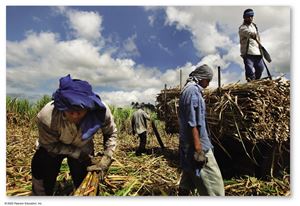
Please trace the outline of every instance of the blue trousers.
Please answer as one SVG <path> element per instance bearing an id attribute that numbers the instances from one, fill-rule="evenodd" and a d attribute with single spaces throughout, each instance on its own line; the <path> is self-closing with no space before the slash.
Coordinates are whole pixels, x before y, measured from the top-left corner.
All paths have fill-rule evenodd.
<path id="1" fill-rule="evenodd" d="M 247 55 L 243 57 L 245 68 L 245 70 L 246 80 L 249 81 L 256 79 L 260 79 L 262 75 L 263 69 L 264 71 L 265 65 L 264 67 L 263 57 L 259 55 Z"/>

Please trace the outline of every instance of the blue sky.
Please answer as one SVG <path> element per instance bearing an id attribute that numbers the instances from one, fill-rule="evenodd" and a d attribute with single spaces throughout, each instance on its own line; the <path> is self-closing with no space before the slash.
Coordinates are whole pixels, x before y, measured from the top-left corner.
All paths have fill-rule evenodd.
<path id="1" fill-rule="evenodd" d="M 226 84 L 239 81 L 244 82 L 244 70 L 242 60 L 239 54 L 238 28 L 242 22 L 242 12 L 250 6 L 177 6 L 158 7 L 148 6 L 72 6 L 68 7 L 42 6 L 6 6 L 6 77 L 7 95 L 21 95 L 27 97 L 37 97 L 44 94 L 51 95 L 58 86 L 58 81 L 60 77 L 70 74 L 74 78 L 84 79 L 90 82 L 95 90 L 107 103 L 121 106 L 128 105 L 133 101 L 154 103 L 156 96 L 166 83 L 170 88 L 179 85 L 179 71 L 182 70 L 184 81 L 188 74 L 199 65 L 205 63 L 209 65 L 214 69 L 215 77 L 211 84 L 212 88 L 217 86 L 217 67 L 222 66 L 222 83 Z M 264 46 L 268 49 L 274 61 L 268 66 L 274 76 L 279 76 L 284 74 L 286 78 L 290 78 L 290 55 L 291 50 L 290 29 L 290 7 L 284 6 L 254 6 L 255 16 L 254 20 L 258 26 Z"/>
<path id="2" fill-rule="evenodd" d="M 102 26 L 103 28 L 102 34 L 104 38 L 111 38 L 111 42 L 106 47 L 121 47 L 123 42 L 134 38 L 136 46 L 138 47 L 138 53 L 126 55 L 120 52 L 116 52 L 112 57 L 116 58 L 121 57 L 130 57 L 134 59 L 137 64 L 142 64 L 151 67 L 158 67 L 163 70 L 181 65 L 188 61 L 196 63 L 198 59 L 194 54 L 197 52 L 193 46 L 190 32 L 183 30 L 180 31 L 176 30 L 175 25 L 169 26 L 164 26 L 165 16 L 164 10 L 151 11 L 145 12 L 145 8 L 138 6 L 117 6 L 97 7 L 86 6 L 82 7 L 70 7 L 76 10 L 88 12 L 98 12 L 103 18 Z M 66 28 L 66 20 L 63 16 L 54 14 L 53 7 L 37 6 L 33 7 L 8 7 L 7 17 L 11 20 L 7 27 L 7 39 L 11 41 L 19 41 L 24 39 L 26 31 L 32 30 L 37 32 L 48 31 L 59 33 L 62 40 L 68 40 L 68 28 Z M 149 26 L 149 15 L 157 16 L 152 26 Z M 14 25 L 21 25 L 17 27 Z"/>

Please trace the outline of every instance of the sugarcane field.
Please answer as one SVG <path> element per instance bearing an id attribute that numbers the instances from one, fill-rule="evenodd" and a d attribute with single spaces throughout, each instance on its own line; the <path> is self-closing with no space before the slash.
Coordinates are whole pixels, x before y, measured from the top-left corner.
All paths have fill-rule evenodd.
<path id="1" fill-rule="evenodd" d="M 283 78 L 277 78 L 272 80 L 268 79 L 255 80 L 247 83 L 236 83 L 225 85 L 215 89 L 204 89 L 207 114 L 206 118 L 208 131 L 214 147 L 214 154 L 220 168 L 224 182 L 225 196 L 290 196 L 291 192 L 290 181 L 290 81 Z M 109 105 L 117 127 L 117 145 L 112 164 L 105 175 L 101 179 L 96 171 L 88 172 L 80 186 L 76 189 L 73 184 L 66 159 L 63 161 L 54 189 L 54 196 L 178 196 L 178 190 L 181 172 L 179 160 L 179 124 L 178 120 L 180 87 L 170 88 L 166 87 L 157 95 L 154 107 L 146 104 L 145 111 L 150 115 L 151 121 L 148 121 L 146 152 L 138 156 L 135 152 L 139 142 L 138 137 L 132 134 L 131 119 L 134 109 L 130 106 L 124 108 Z M 26 99 L 6 97 L 6 196 L 32 196 L 32 185 L 31 162 L 36 149 L 38 130 L 35 120 L 37 113 L 52 99 L 47 95 L 33 103 Z M 97 132 L 94 137 L 96 155 L 100 158 L 104 155 L 98 152 L 103 150 L 103 136 L 101 132 Z"/>

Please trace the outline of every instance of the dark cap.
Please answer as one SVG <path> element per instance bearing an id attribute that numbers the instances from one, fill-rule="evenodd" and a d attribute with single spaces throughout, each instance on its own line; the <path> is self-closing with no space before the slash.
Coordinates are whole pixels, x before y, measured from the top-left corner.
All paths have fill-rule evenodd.
<path id="1" fill-rule="evenodd" d="M 251 9 L 246 9 L 243 14 L 243 18 L 249 17 L 253 17 L 254 15 L 254 11 Z"/>

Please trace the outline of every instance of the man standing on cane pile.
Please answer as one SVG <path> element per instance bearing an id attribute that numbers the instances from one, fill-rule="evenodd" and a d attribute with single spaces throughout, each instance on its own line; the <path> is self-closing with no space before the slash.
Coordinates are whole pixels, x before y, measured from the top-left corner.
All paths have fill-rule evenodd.
<path id="1" fill-rule="evenodd" d="M 264 70 L 265 66 L 264 67 L 263 57 L 260 48 L 260 44 L 259 46 L 260 39 L 257 27 L 255 23 L 253 23 L 254 13 L 255 12 L 251 9 L 246 9 L 243 14 L 243 20 L 244 18 L 243 24 L 239 27 L 240 47 L 241 56 L 243 60 L 245 66 L 245 70 L 246 80 L 249 81 L 261 78 L 263 70 Z"/>
<path id="2" fill-rule="evenodd" d="M 61 78 L 59 87 L 53 95 L 53 100 L 44 106 L 37 116 L 37 124 L 39 132 L 38 144 L 37 149 L 33 157 L 31 166 L 32 174 L 32 195 L 53 195 L 56 181 L 63 159 L 67 157 L 67 161 L 73 181 L 75 187 L 78 188 L 85 177 L 88 171 L 98 171 L 101 175 L 105 174 L 112 161 L 112 157 L 115 150 L 116 144 L 117 132 L 113 117 L 109 108 L 92 90 L 91 86 L 88 82 L 77 79 L 72 79 L 70 75 Z M 100 159 L 91 157 L 94 153 L 94 147 L 93 136 L 101 127 L 103 135 L 104 156 Z"/>
<path id="3" fill-rule="evenodd" d="M 205 102 L 203 98 L 203 89 L 207 87 L 212 79 L 213 75 L 212 69 L 208 65 L 204 64 L 204 65 L 197 67 L 194 71 L 190 73 L 186 83 L 180 94 L 179 107 L 180 142 L 179 143 L 180 163 L 182 171 L 179 188 L 179 195 L 187 195 L 224 196 L 224 186 L 221 173 L 212 151 L 213 147 L 206 128 L 206 111 Z"/>

